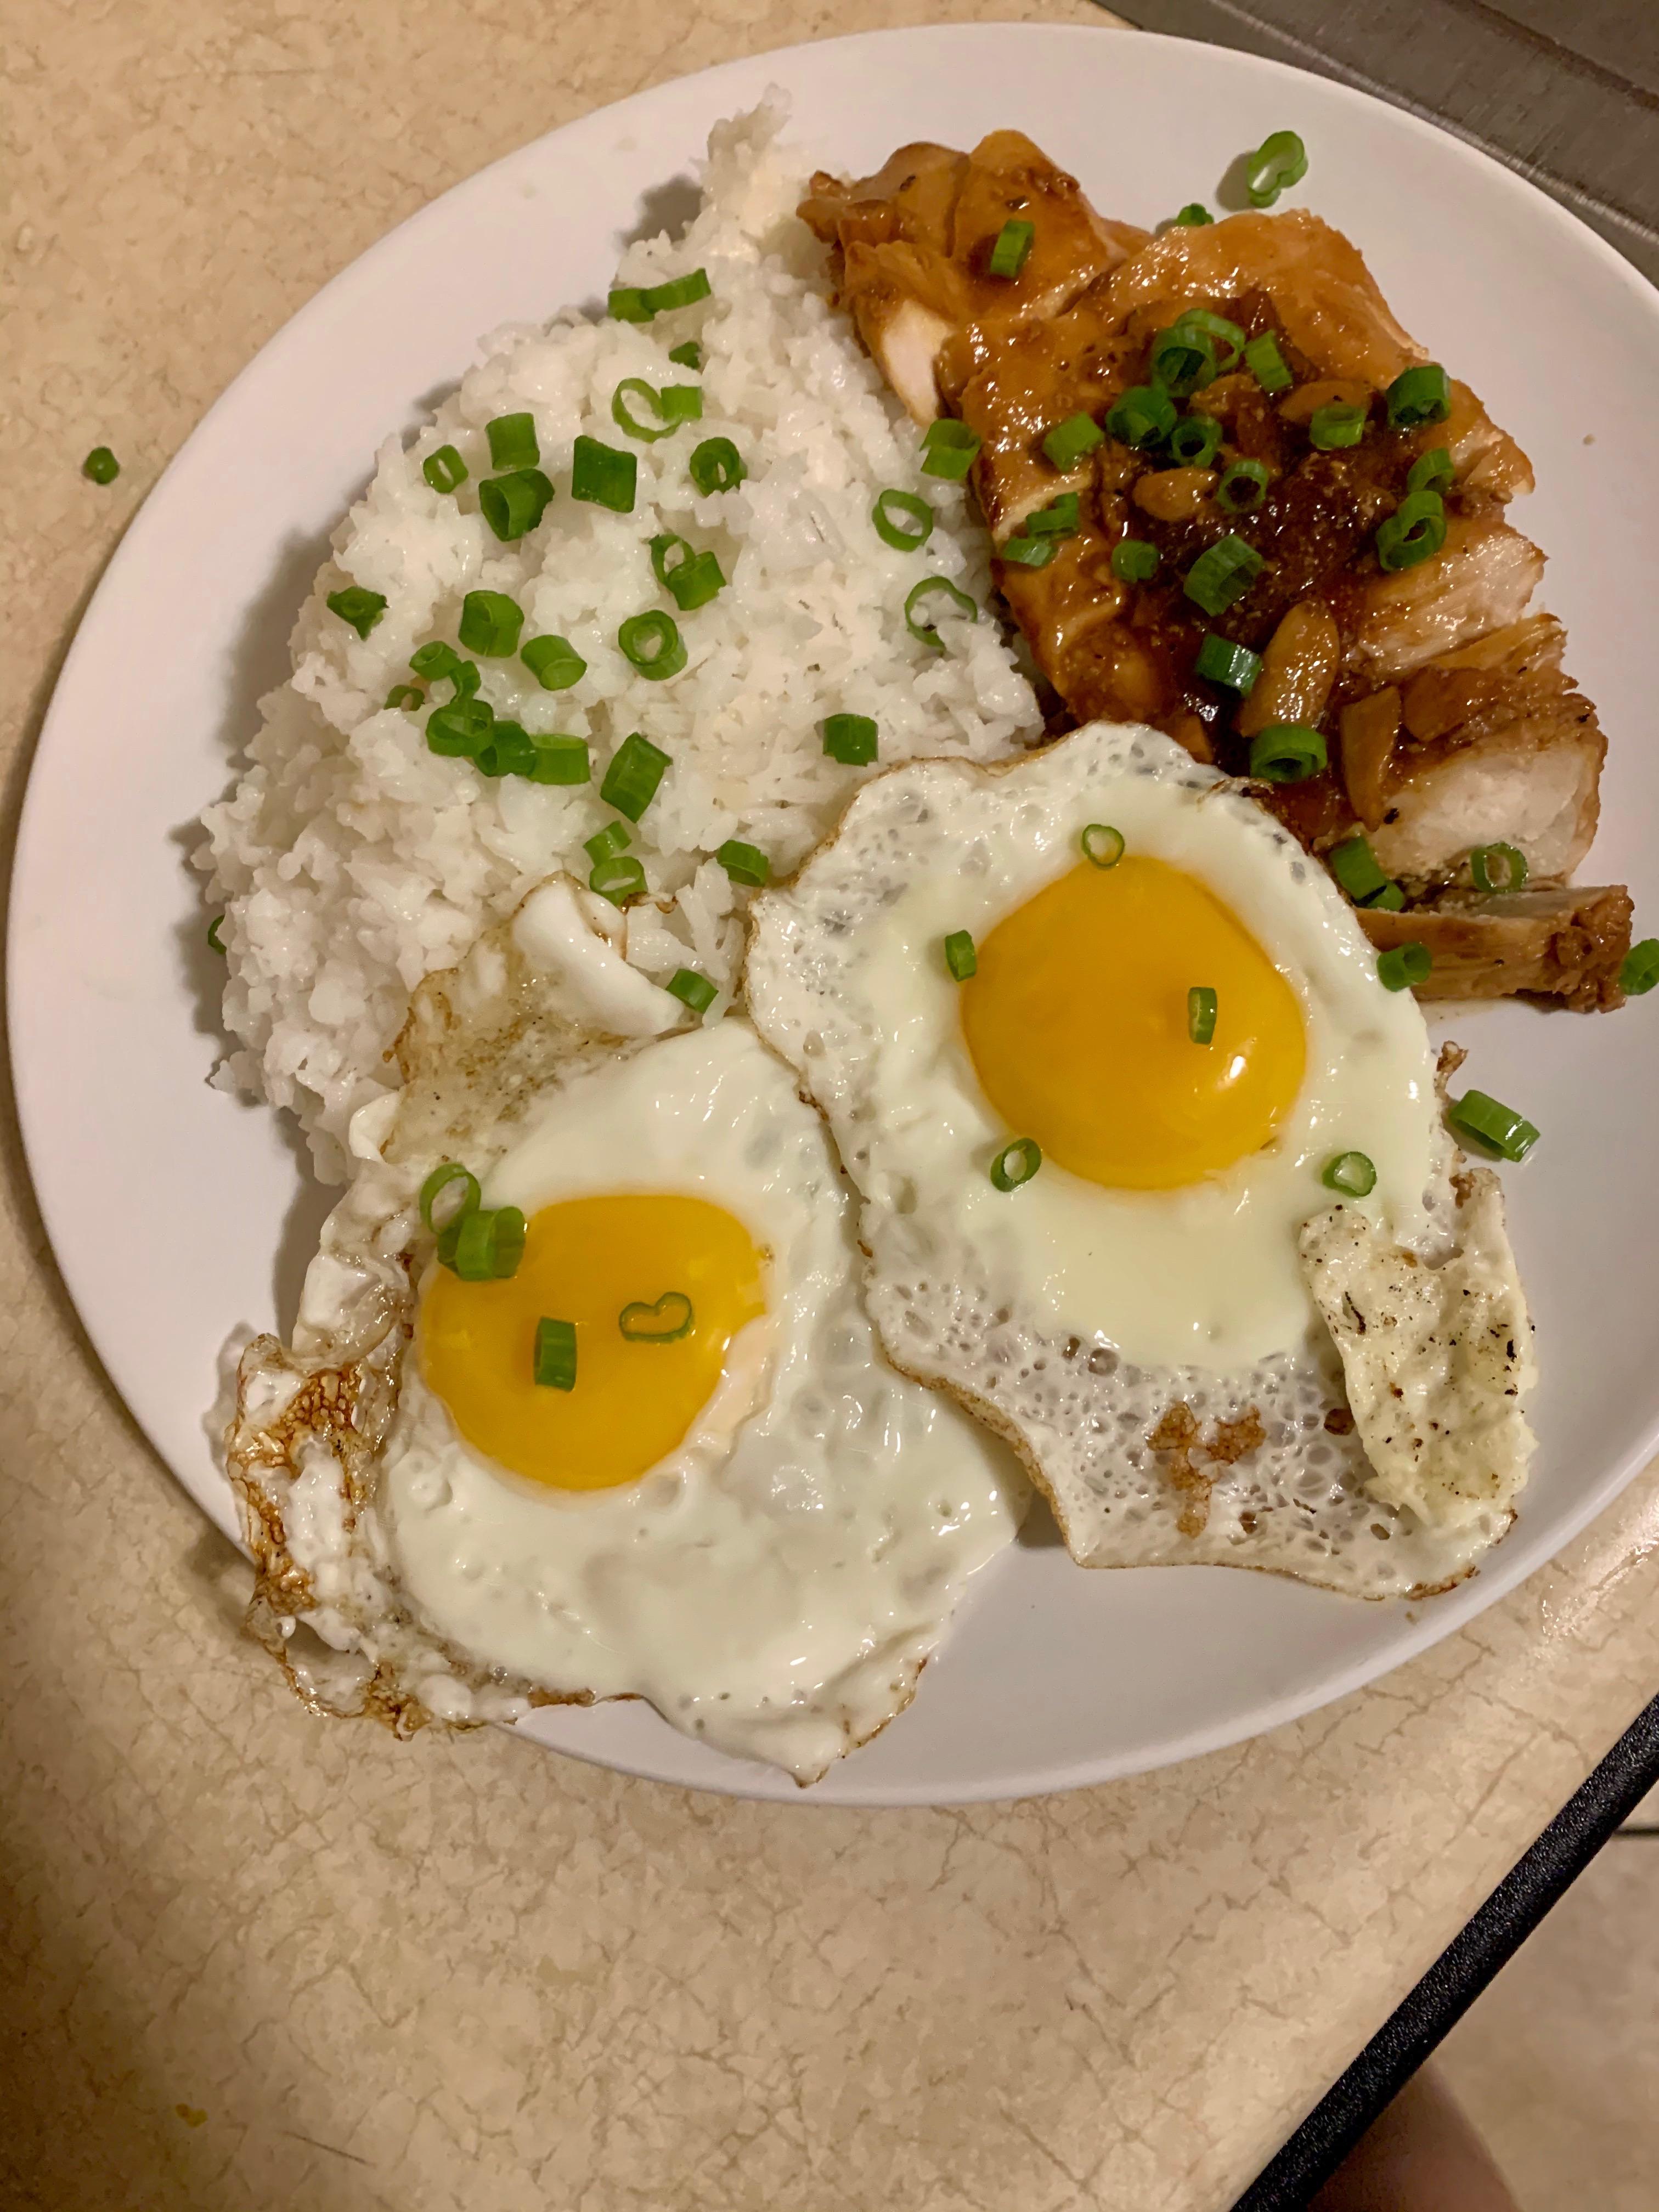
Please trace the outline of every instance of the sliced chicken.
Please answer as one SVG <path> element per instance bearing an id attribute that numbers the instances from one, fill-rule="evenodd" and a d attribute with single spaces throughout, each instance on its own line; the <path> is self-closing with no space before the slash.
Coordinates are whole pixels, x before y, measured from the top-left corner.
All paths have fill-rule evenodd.
<path id="1" fill-rule="evenodd" d="M 1079 495 L 1079 526 L 1042 566 L 999 558 L 997 580 L 1043 672 L 1072 718 L 1149 720 L 1232 773 L 1248 773 L 1251 738 L 1282 721 L 1316 727 L 1327 740 L 1328 767 L 1304 782 L 1263 790 L 1264 801 L 1316 854 L 1363 829 L 1383 866 L 1419 902 L 1467 883 L 1473 847 L 1511 843 L 1525 854 L 1534 883 L 1560 880 L 1581 860 L 1595 832 L 1603 742 L 1592 708 L 1560 670 L 1560 625 L 1528 612 L 1544 556 L 1504 519 L 1505 503 L 1533 486 L 1530 463 L 1467 385 L 1449 380 L 1441 419 L 1395 429 L 1382 395 L 1426 355 L 1395 319 L 1356 248 L 1311 213 L 1249 214 L 1148 237 L 1095 215 L 1075 183 L 1018 133 L 995 132 L 969 155 L 911 146 L 861 184 L 817 178 L 802 214 L 838 253 L 841 295 L 904 404 L 923 422 L 948 408 L 981 438 L 971 479 L 999 550 L 1062 491 Z M 1151 386 L 1155 340 L 1194 310 L 1276 348 L 1262 374 L 1217 331 L 1215 374 L 1184 400 L 1192 445 L 1138 450 L 1115 435 L 1063 470 L 1043 450 L 1049 432 L 1080 414 L 1103 427 L 1126 391 Z M 1607 992 L 1568 951 L 1517 957 L 1504 932 L 1501 957 L 1450 956 L 1436 994 L 1492 995 L 1497 977 L 1581 1005 L 1608 1003 Z M 1412 565 L 1384 568 L 1377 534 L 1407 495 L 1414 465 L 1442 449 L 1443 543 Z M 1231 537 L 1261 557 L 1246 591 L 1209 613 L 1184 588 L 1194 562 Z M 1207 635 L 1261 656 L 1261 675 L 1244 698 L 1195 668 Z M 1030 257 L 1012 280 L 988 274 L 990 244 L 1014 216 L 1035 226 Z M 1151 579 L 1120 577 L 1112 554 L 1128 538 L 1157 555 Z M 1332 446 L 1319 411 L 1336 406 L 1363 413 L 1356 441 Z M 1603 977 L 1619 927 L 1604 903 L 1590 967 Z M 1241 460 L 1264 481 L 1255 505 L 1226 473 Z"/>
<path id="2" fill-rule="evenodd" d="M 1360 921 L 1378 951 L 1413 941 L 1426 945 L 1433 959 L 1431 972 L 1417 995 L 1428 1000 L 1495 999 L 1522 994 L 1544 997 L 1578 1011 L 1606 1011 L 1625 1003 L 1619 970 L 1630 945 L 1632 909 L 1627 889 L 1617 886 L 1544 886 L 1489 896 L 1458 890 L 1443 891 L 1404 913 L 1360 909 Z"/>

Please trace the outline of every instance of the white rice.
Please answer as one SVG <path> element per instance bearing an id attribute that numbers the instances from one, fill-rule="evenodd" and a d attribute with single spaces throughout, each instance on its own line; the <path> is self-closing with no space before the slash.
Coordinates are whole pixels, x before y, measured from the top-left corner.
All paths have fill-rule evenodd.
<path id="1" fill-rule="evenodd" d="M 646 284 L 704 266 L 714 296 L 642 326 L 561 313 L 544 331 L 512 325 L 484 341 L 484 358 L 410 447 L 387 441 L 368 492 L 347 517 L 294 634 L 294 678 L 264 701 L 245 775 L 230 798 L 206 811 L 201 853 L 229 955 L 224 1020 L 237 1042 L 217 1079 L 296 1113 L 325 1181 L 343 1180 L 349 1116 L 389 1085 L 387 1054 L 422 976 L 455 963 L 477 934 L 560 867 L 587 879 L 582 842 L 614 817 L 598 794 L 611 753 L 635 729 L 671 754 L 672 765 L 632 839 L 653 896 L 626 914 L 586 895 L 633 963 L 659 981 L 689 964 L 720 985 L 715 1020 L 740 980 L 743 893 L 710 856 L 729 837 L 758 845 L 783 874 L 828 831 L 863 775 L 823 755 L 821 721 L 840 709 L 875 716 L 884 766 L 927 754 L 991 759 L 1014 752 L 1039 726 L 1036 700 L 994 616 L 984 540 L 959 489 L 919 475 L 920 438 L 829 300 L 823 253 L 794 215 L 806 167 L 774 145 L 784 113 L 776 101 L 712 133 L 702 210 L 679 242 L 662 237 L 629 248 L 618 281 Z M 591 741 L 593 782 L 550 788 L 428 751 L 422 715 L 383 707 L 422 642 L 455 642 L 463 594 L 478 587 L 508 593 L 526 610 L 525 634 L 567 636 L 589 665 L 574 688 L 544 693 L 517 659 L 484 659 L 482 697 L 533 732 L 570 732 Z M 672 604 L 653 577 L 648 541 L 666 530 L 716 550 L 729 587 L 680 622 L 689 665 L 663 684 L 637 675 L 615 642 L 627 616 Z M 497 414 L 532 412 L 544 469 L 558 489 L 540 526 L 514 544 L 498 543 L 477 512 L 477 484 L 491 471 L 483 425 Z M 704 347 L 702 420 L 653 444 L 632 445 L 611 420 L 611 397 L 624 376 L 659 386 L 694 380 L 666 355 L 693 337 Z M 569 497 L 572 442 L 580 432 L 638 454 L 636 509 L 621 516 Z M 902 611 L 907 592 L 928 572 L 950 577 L 988 611 L 942 622 L 943 653 L 911 637 Z M 890 550 L 870 522 L 873 498 L 886 485 L 924 492 L 939 519 L 923 552 Z M 709 435 L 732 439 L 750 471 L 736 491 L 699 496 L 686 473 L 691 447 Z M 365 641 L 325 606 L 327 595 L 353 582 L 386 595 L 389 606 Z M 444 443 L 457 446 L 472 473 L 456 497 L 429 489 L 421 463 Z"/>

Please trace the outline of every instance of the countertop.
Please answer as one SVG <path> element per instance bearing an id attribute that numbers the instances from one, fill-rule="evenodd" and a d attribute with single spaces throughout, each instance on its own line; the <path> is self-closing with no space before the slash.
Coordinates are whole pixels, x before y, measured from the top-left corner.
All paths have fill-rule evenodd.
<path id="1" fill-rule="evenodd" d="M 536 2212 L 1222 2212 L 1644 1705 L 1659 1674 L 1659 1471 L 1650 1470 L 1561 1560 L 1426 1656 L 1293 1728 L 1176 1769 L 1051 1801 L 962 1811 L 861 1812 L 732 1802 L 617 1778 L 493 1734 L 409 1741 L 307 1717 L 237 1631 L 246 1571 L 149 1453 L 91 1358 L 53 1270 L 7 1111 L 0 1194 L 0 2198 L 8 2207 Z M 595 12 L 568 0 L 386 0 L 355 12 L 307 0 L 12 0 L 0 64 L 0 570 L 8 617 L 0 681 L 7 850 L 38 721 L 66 641 L 125 520 L 210 401 L 287 315 L 386 228 L 456 179 L 546 129 L 664 76 L 805 38 L 932 17 L 1107 21 L 1081 0 L 714 1 L 678 19 L 631 0 Z M 107 491 L 75 474 L 80 453 L 106 440 L 125 464 Z"/>

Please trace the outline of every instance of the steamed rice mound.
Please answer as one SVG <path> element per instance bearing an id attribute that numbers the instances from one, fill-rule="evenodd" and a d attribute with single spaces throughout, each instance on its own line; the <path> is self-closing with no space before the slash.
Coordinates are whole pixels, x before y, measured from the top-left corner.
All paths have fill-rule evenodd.
<path id="1" fill-rule="evenodd" d="M 1038 730 L 1037 704 L 989 608 L 989 562 L 962 489 L 920 475 L 920 437 L 829 300 L 823 252 L 793 214 L 807 166 L 774 144 L 783 117 L 776 104 L 716 129 L 710 140 L 702 210 L 681 241 L 661 237 L 629 248 L 617 281 L 643 285 L 706 267 L 713 296 L 641 326 L 562 313 L 544 331 L 512 325 L 485 341 L 484 357 L 412 443 L 386 442 L 369 489 L 342 525 L 293 637 L 294 677 L 264 701 L 246 772 L 228 798 L 206 811 L 201 852 L 229 955 L 224 1016 L 235 1043 L 217 1079 L 296 1113 L 325 1181 L 343 1179 L 349 1116 L 396 1080 L 386 1057 L 421 978 L 457 963 L 471 942 L 556 868 L 588 877 L 583 842 L 614 817 L 598 795 L 611 755 L 636 729 L 672 756 L 672 765 L 632 838 L 652 895 L 625 913 L 585 894 L 631 962 L 658 981 L 690 965 L 720 986 L 716 1020 L 738 985 L 746 896 L 711 856 L 730 837 L 756 844 L 786 873 L 827 833 L 863 776 L 823 754 L 821 723 L 839 710 L 876 718 L 882 766 L 921 756 L 1003 758 Z M 516 658 L 481 659 L 483 698 L 532 732 L 580 734 L 593 749 L 590 785 L 553 788 L 429 752 L 422 711 L 383 705 L 425 641 L 456 643 L 463 594 L 476 588 L 509 593 L 525 611 L 524 635 L 564 635 L 589 665 L 574 688 L 545 693 Z M 492 472 L 483 426 L 495 415 L 530 410 L 556 495 L 538 527 L 513 544 L 498 542 L 477 511 L 477 483 Z M 634 444 L 612 421 L 611 396 L 623 378 L 702 384 L 703 418 L 653 443 Z M 711 605 L 682 616 L 653 578 L 648 544 L 665 531 L 715 550 L 729 584 Z M 637 503 L 623 516 L 570 497 L 571 448 L 579 433 L 637 454 Z M 683 673 L 662 683 L 636 674 L 616 645 L 620 623 L 653 607 L 675 614 L 690 657 Z M 981 618 L 944 617 L 940 653 L 910 635 L 902 613 L 906 593 L 927 574 L 946 575 L 979 604 Z M 872 502 L 886 485 L 924 493 L 938 519 L 921 552 L 890 550 L 871 525 Z M 693 446 L 709 436 L 730 438 L 750 471 L 736 490 L 699 496 L 686 471 Z M 385 595 L 388 608 L 365 641 L 326 607 L 326 596 L 352 583 Z M 458 447 L 471 474 L 453 497 L 428 487 L 421 464 L 443 444 Z M 669 350 L 695 337 L 705 350 L 700 373 L 669 362 Z"/>

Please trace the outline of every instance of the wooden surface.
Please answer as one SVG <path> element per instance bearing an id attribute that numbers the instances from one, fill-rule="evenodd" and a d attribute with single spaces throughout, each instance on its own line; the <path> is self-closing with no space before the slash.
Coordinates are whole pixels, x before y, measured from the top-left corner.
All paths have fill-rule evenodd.
<path id="1" fill-rule="evenodd" d="M 410 1742 L 308 1718 L 237 1632 L 246 1572 L 148 1452 L 87 1353 L 52 1267 L 8 1121 L 0 1191 L 0 2205 L 76 2212 L 1221 2212 L 1643 1704 L 1659 1671 L 1659 1481 L 1650 1474 L 1566 1558 L 1436 1651 L 1355 1698 L 1252 1745 L 1127 1784 L 1014 1808 L 874 1814 L 734 1803 L 615 1778 L 494 1735 Z M 1104 21 L 1081 0 L 855 0 L 831 13 L 786 0 L 713 0 L 665 49 L 659 8 L 557 0 L 396 0 L 352 11 L 308 0 L 11 0 L 0 58 L 4 144 L 0 415 L 6 844 L 52 670 L 125 519 L 225 381 L 325 279 L 430 195 L 538 131 L 668 74 L 829 31 L 960 15 Z M 78 477 L 79 456 L 105 440 L 125 465 L 108 491 Z"/>

